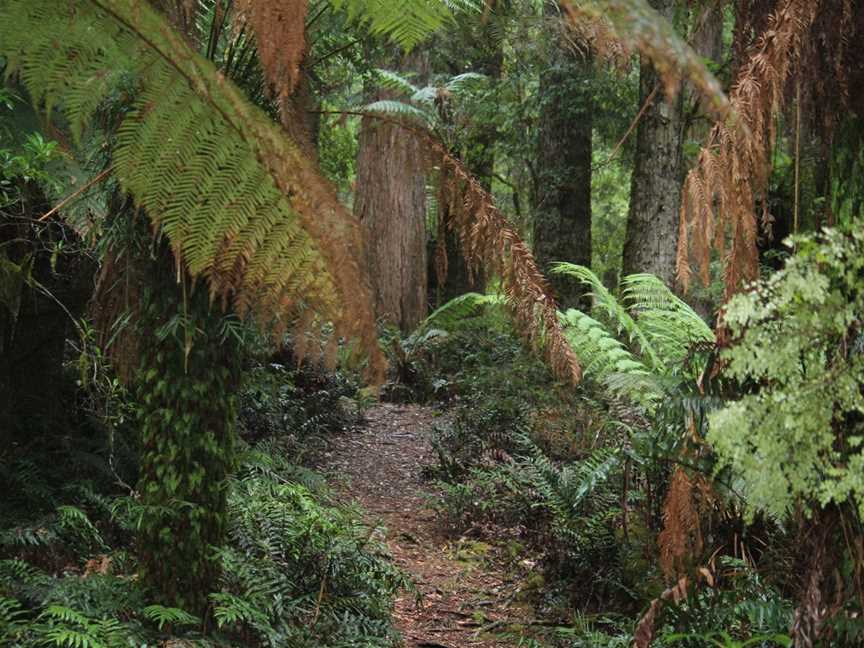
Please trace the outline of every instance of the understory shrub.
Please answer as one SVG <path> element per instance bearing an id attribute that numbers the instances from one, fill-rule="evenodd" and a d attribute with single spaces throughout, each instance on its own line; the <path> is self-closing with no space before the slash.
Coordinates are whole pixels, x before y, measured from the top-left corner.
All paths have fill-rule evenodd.
<path id="1" fill-rule="evenodd" d="M 245 437 L 257 441 L 251 445 L 238 440 L 238 465 L 222 488 L 226 498 L 226 543 L 209 549 L 221 575 L 215 591 L 202 593 L 208 607 L 205 616 L 167 605 L 138 578 L 141 566 L 133 543 L 148 507 L 127 484 L 137 483 L 137 451 L 127 438 L 134 435 L 134 403 L 120 390 L 106 403 L 104 393 L 70 403 L 70 410 L 88 413 L 62 432 L 34 438 L 30 445 L 7 449 L 0 457 L 0 480 L 9 496 L 0 500 L 0 644 L 5 648 L 104 648 L 163 645 L 176 640 L 190 646 L 289 646 L 304 647 L 393 646 L 398 640 L 390 615 L 395 590 L 409 586 L 404 575 L 393 566 L 385 548 L 373 540 L 373 530 L 361 524 L 359 511 L 340 507 L 329 495 L 324 478 L 299 464 L 301 442 L 352 422 L 358 411 L 344 400 L 357 394 L 354 381 L 318 370 L 275 361 L 255 365 L 246 371 L 238 402 L 255 410 L 245 418 Z M 125 411 L 127 415 L 107 426 L 97 413 Z"/>

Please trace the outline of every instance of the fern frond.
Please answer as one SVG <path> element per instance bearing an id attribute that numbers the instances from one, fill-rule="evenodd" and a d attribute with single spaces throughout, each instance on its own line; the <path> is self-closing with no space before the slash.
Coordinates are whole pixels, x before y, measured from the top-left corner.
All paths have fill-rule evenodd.
<path id="1" fill-rule="evenodd" d="M 713 332 L 707 324 L 691 307 L 678 297 L 656 276 L 648 274 L 633 274 L 622 279 L 622 300 L 637 322 L 640 329 L 650 341 L 667 369 L 680 364 L 694 344 L 701 342 L 713 343 L 715 339 Z"/>
<path id="2" fill-rule="evenodd" d="M 336 8 L 344 10 L 350 20 L 364 26 L 373 34 L 385 37 L 408 51 L 451 21 L 457 12 L 479 12 L 483 3 L 477 0 L 330 0 Z"/>
<path id="3" fill-rule="evenodd" d="M 647 374 L 649 369 L 620 342 L 599 322 L 588 315 L 576 309 L 570 309 L 560 315 L 566 336 L 574 351 L 578 353 L 583 365 L 583 371 L 595 380 L 601 382 L 614 373 L 625 374 Z"/>
<path id="4" fill-rule="evenodd" d="M 249 101 L 206 60 L 195 52 L 145 0 L 74 0 L 59 4 L 51 0 L 0 0 L 0 53 L 8 60 L 7 74 L 19 73 L 35 101 L 47 109 L 62 108 L 79 137 L 90 121 L 95 108 L 112 88 L 111 75 L 115 70 L 134 75 L 139 87 L 131 110 L 119 126 L 113 166 L 121 185 L 167 235 L 174 251 L 191 275 L 208 278 L 212 295 L 231 300 L 239 312 L 254 309 L 262 322 L 282 331 L 300 310 L 312 309 L 319 317 L 336 323 L 336 334 L 360 338 L 371 357 L 372 371 L 380 376 L 384 361 L 378 348 L 370 295 L 360 259 L 360 233 L 357 224 L 314 165 L 271 119 Z"/>
<path id="5" fill-rule="evenodd" d="M 595 499 L 599 487 L 610 479 L 613 473 L 621 465 L 621 452 L 614 448 L 600 448 L 582 460 L 560 467 L 556 466 L 526 435 L 522 435 L 519 440 L 529 456 L 524 465 L 530 476 L 532 485 L 540 494 L 544 504 L 553 512 L 557 525 L 566 528 L 574 528 L 585 521 L 585 508 L 590 496 Z M 601 504 L 598 499 L 594 504 Z"/>
<path id="6" fill-rule="evenodd" d="M 410 97 L 421 89 L 415 86 L 403 76 L 395 72 L 384 69 L 375 69 L 377 83 L 383 88 L 393 91 L 400 95 Z"/>
<path id="7" fill-rule="evenodd" d="M 554 264 L 551 273 L 565 275 L 573 277 L 590 288 L 590 294 L 594 302 L 594 308 L 601 310 L 616 328 L 617 333 L 626 335 L 629 342 L 637 345 L 640 352 L 646 359 L 651 369 L 662 367 L 662 363 L 650 341 L 627 311 L 602 283 L 598 277 L 587 267 L 570 263 L 561 262 Z"/>
<path id="8" fill-rule="evenodd" d="M 0 638 L 4 643 L 4 645 L 14 645 L 14 639 L 24 628 L 27 615 L 26 611 L 23 606 L 18 600 L 0 595 Z"/>
<path id="9" fill-rule="evenodd" d="M 153 623 L 161 630 L 167 625 L 180 626 L 191 626 L 198 625 L 202 622 L 197 617 L 179 608 L 166 607 L 161 605 L 150 605 L 141 610 L 142 614 Z"/>
<path id="10" fill-rule="evenodd" d="M 433 328 L 449 330 L 461 321 L 476 314 L 486 306 L 501 307 L 505 305 L 505 299 L 502 295 L 494 294 L 465 293 L 450 300 L 428 315 L 417 329 L 421 331 Z"/>
<path id="11" fill-rule="evenodd" d="M 367 113 L 392 116 L 402 118 L 406 118 L 417 121 L 424 125 L 428 125 L 434 121 L 434 115 L 418 107 L 405 102 L 393 100 L 379 100 L 364 106 L 363 112 Z"/>
<path id="12" fill-rule="evenodd" d="M 706 107 L 722 119 L 731 113 L 730 103 L 723 91 L 720 83 L 708 69 L 700 56 L 676 32 L 673 26 L 645 0 L 564 0 L 560 3 L 568 20 L 578 28 L 579 22 L 586 19 L 603 21 L 608 33 L 608 37 L 623 43 L 629 48 L 637 49 L 654 63 L 665 83 L 667 95 L 674 96 L 682 79 L 690 81 L 705 101 Z"/>
<path id="13" fill-rule="evenodd" d="M 452 77 L 445 85 L 446 90 L 456 95 L 478 86 L 478 85 L 488 81 L 488 77 L 482 74 L 471 72 L 466 72 Z"/>

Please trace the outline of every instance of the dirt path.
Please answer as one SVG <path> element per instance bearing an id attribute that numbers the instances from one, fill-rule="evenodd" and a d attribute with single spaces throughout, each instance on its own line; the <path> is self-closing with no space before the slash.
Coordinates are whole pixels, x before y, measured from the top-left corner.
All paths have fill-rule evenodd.
<path id="1" fill-rule="evenodd" d="M 518 601 L 519 586 L 494 557 L 495 551 L 483 543 L 445 537 L 436 513 L 430 506 L 431 485 L 421 478 L 422 466 L 435 463 L 429 437 L 435 419 L 431 410 L 419 406 L 382 404 L 366 412 L 366 423 L 339 440 L 327 455 L 322 468 L 343 485 L 340 489 L 345 498 L 355 500 L 366 510 L 369 523 L 386 528 L 386 542 L 397 564 L 413 578 L 423 599 L 418 605 L 413 594 L 402 592 L 396 600 L 394 616 L 396 625 L 403 635 L 406 648 L 514 647 L 518 642 L 499 635 L 519 630 L 529 612 Z"/>

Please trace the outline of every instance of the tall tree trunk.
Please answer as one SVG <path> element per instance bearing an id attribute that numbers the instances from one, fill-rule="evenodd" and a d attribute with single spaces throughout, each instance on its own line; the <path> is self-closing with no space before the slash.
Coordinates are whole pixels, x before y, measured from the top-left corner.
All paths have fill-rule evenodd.
<path id="1" fill-rule="evenodd" d="M 541 75 L 539 92 L 541 99 L 537 159 L 537 185 L 534 194 L 533 252 L 542 270 L 547 271 L 553 262 L 564 261 L 591 266 L 591 182 L 593 110 L 591 80 L 593 73 L 593 64 L 588 56 L 574 50 L 562 34 L 558 34 L 551 49 L 548 65 Z M 584 293 L 581 286 L 571 278 L 553 276 L 549 278 L 562 307 L 576 306 Z M 543 11 L 549 17 L 559 15 L 556 3 L 548 0 Z"/>
<path id="2" fill-rule="evenodd" d="M 640 69 L 640 104 L 652 99 L 638 126 L 635 163 L 632 177 L 631 192 L 623 259 L 623 274 L 645 272 L 655 274 L 668 285 L 673 285 L 675 280 L 679 217 L 684 170 L 682 152 L 684 129 L 684 110 L 683 93 L 671 104 L 664 100 L 662 86 L 658 75 L 649 61 L 643 57 Z M 677 0 L 650 0 L 650 4 L 668 20 L 672 20 Z"/>
<path id="3" fill-rule="evenodd" d="M 426 240 L 426 183 L 424 154 L 421 144 L 406 131 L 396 125 L 365 117 L 361 125 L 357 166 L 357 190 L 353 209 L 365 233 L 367 262 L 373 287 L 376 315 L 396 325 L 404 332 L 412 330 L 425 316 L 427 311 Z M 420 63 L 416 56 L 411 58 L 402 69 L 409 67 L 409 63 Z"/>

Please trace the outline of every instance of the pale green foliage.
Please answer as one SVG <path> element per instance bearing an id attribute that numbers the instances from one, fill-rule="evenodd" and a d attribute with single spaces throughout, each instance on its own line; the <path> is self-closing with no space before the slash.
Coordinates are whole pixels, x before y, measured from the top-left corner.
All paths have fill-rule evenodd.
<path id="1" fill-rule="evenodd" d="M 582 360 L 584 373 L 601 382 L 614 373 L 636 373 L 647 374 L 648 370 L 645 364 L 632 353 L 600 322 L 588 315 L 576 309 L 569 309 L 561 317 L 567 339 Z"/>
<path id="2" fill-rule="evenodd" d="M 427 38 L 434 32 L 453 20 L 455 13 L 461 11 L 478 12 L 483 4 L 478 0 L 330 0 L 334 6 L 345 11 L 350 20 L 367 27 L 371 33 L 386 37 L 408 51 Z"/>
<path id="3" fill-rule="evenodd" d="M 864 516 L 864 455 L 861 416 L 864 412 L 864 355 L 862 351 L 862 314 L 864 310 L 864 232 L 859 228 L 848 234 L 830 230 L 823 238 L 798 240 L 799 249 L 783 270 L 757 285 L 754 291 L 734 297 L 727 306 L 724 321 L 736 342 L 723 353 L 727 375 L 750 387 L 750 392 L 711 415 L 709 438 L 722 466 L 729 465 L 743 480 L 752 510 L 763 510 L 780 519 L 786 516 L 798 500 L 813 506 L 850 501 Z"/>

